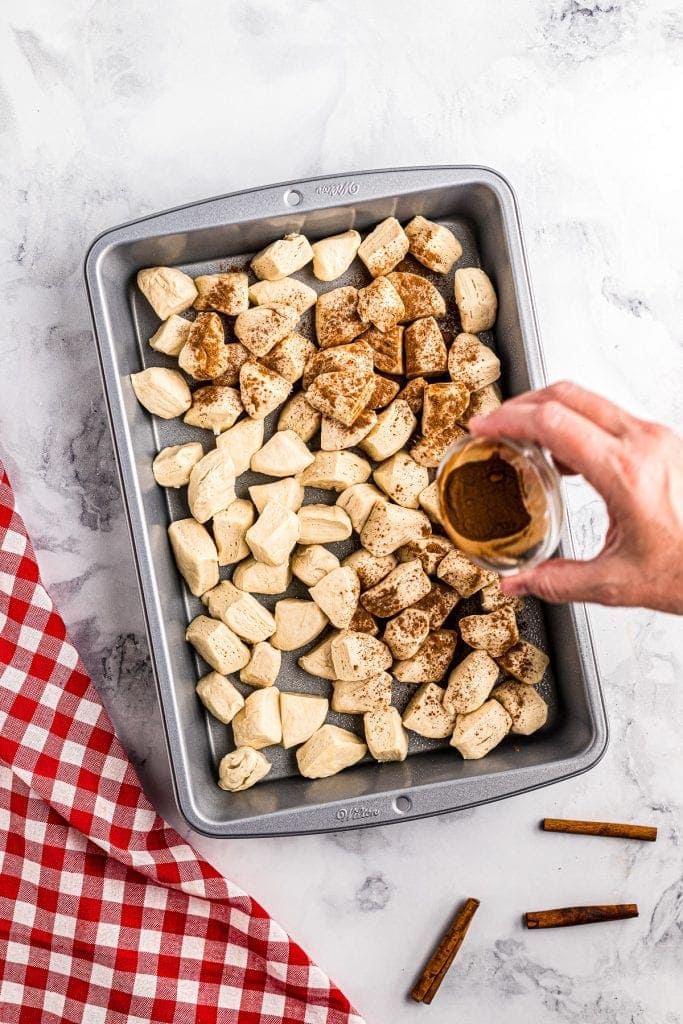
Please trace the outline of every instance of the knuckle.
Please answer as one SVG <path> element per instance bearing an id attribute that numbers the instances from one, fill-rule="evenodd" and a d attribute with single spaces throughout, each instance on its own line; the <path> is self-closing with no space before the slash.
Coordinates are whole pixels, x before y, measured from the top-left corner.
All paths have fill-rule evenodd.
<path id="1" fill-rule="evenodd" d="M 619 445 L 613 450 L 610 460 L 612 472 L 618 480 L 630 490 L 634 489 L 640 481 L 642 474 L 642 462 L 634 446 L 628 445 Z"/>
<path id="2" fill-rule="evenodd" d="M 574 382 L 567 380 L 563 380 L 556 382 L 547 389 L 548 394 L 560 400 L 570 398 L 575 395 L 580 390 Z"/>
<path id="3" fill-rule="evenodd" d="M 548 573 L 538 570 L 529 577 L 527 585 L 527 590 L 541 599 L 550 603 L 560 603 L 566 599 L 561 590 L 558 578 L 556 573 Z"/>
<path id="4" fill-rule="evenodd" d="M 625 600 L 624 588 L 615 578 L 606 578 L 599 581 L 596 587 L 596 594 L 595 599 L 603 605 L 612 606 L 623 604 Z"/>
<path id="5" fill-rule="evenodd" d="M 551 400 L 540 409 L 538 414 L 539 424 L 542 430 L 549 433 L 556 433 L 561 431 L 566 422 L 566 410 L 558 401 Z"/>

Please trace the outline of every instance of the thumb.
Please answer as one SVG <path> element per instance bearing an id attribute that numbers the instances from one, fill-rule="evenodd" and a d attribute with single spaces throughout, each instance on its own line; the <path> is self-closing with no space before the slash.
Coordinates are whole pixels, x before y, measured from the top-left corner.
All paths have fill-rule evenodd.
<path id="1" fill-rule="evenodd" d="M 624 602 L 625 596 L 615 582 L 614 575 L 606 560 L 599 558 L 586 561 L 555 559 L 548 561 L 531 570 L 501 580 L 501 592 L 511 596 L 533 595 L 551 603 L 586 602 L 614 605 Z"/>

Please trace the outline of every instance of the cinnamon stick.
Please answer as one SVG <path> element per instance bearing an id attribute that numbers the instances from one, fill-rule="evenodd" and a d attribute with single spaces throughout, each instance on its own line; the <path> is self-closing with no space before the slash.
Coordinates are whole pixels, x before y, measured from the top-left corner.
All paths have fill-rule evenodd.
<path id="1" fill-rule="evenodd" d="M 597 821 L 545 818 L 542 822 L 542 829 L 546 831 L 631 839 L 654 842 L 657 838 L 657 827 Z"/>
<path id="2" fill-rule="evenodd" d="M 638 907 L 634 903 L 624 905 L 608 905 L 582 906 L 562 908 L 525 913 L 525 922 L 528 929 L 537 929 L 570 926 L 633 918 L 638 916 Z"/>
<path id="3" fill-rule="evenodd" d="M 478 900 L 473 898 L 468 898 L 458 912 L 429 961 L 411 994 L 412 998 L 418 1002 L 430 1003 L 436 993 L 462 944 L 473 917 L 480 904 Z"/>

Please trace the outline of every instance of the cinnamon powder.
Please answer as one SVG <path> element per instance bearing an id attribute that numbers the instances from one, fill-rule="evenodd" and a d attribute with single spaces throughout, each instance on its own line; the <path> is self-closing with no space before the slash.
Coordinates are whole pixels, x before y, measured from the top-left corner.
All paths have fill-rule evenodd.
<path id="1" fill-rule="evenodd" d="M 468 462 L 455 469 L 448 477 L 445 494 L 448 518 L 459 535 L 472 541 L 488 541 L 512 536 L 526 529 L 532 520 L 524 502 L 519 476 L 515 468 L 498 455 L 494 455 L 485 460 Z"/>

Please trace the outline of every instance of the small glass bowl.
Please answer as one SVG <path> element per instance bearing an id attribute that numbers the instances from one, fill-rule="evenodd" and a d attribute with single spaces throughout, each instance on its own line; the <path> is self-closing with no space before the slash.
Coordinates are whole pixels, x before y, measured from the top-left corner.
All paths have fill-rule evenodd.
<path id="1" fill-rule="evenodd" d="M 475 563 L 502 576 L 511 575 L 532 567 L 549 558 L 558 546 L 564 513 L 560 478 L 549 454 L 534 443 L 503 438 L 494 439 L 466 436 L 454 444 L 444 456 L 437 473 L 437 488 L 443 526 L 450 539 Z M 473 540 L 458 533 L 447 513 L 446 490 L 449 478 L 453 471 L 469 462 L 486 460 L 497 455 L 512 465 L 517 472 L 522 492 L 522 497 L 531 521 L 525 529 L 511 536 L 487 540 Z"/>

